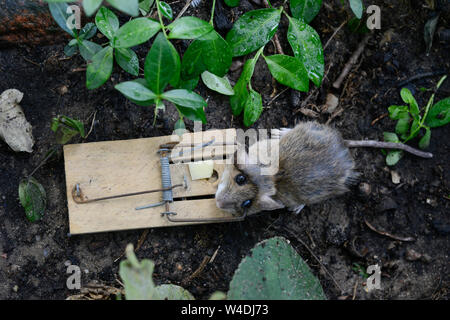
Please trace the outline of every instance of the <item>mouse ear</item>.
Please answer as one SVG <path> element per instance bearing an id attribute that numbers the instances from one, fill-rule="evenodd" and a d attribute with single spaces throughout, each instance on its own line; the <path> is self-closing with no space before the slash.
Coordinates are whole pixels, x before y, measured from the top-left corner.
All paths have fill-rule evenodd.
<path id="1" fill-rule="evenodd" d="M 275 200 L 270 196 L 268 194 L 264 194 L 260 196 L 258 200 L 259 200 L 258 203 L 262 211 L 263 210 L 273 210 L 280 209 L 286 207 L 279 201 Z"/>

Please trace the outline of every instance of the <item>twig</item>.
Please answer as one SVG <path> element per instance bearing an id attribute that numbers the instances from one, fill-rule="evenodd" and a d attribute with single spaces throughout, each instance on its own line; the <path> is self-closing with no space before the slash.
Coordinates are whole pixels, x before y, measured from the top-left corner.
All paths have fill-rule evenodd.
<path id="1" fill-rule="evenodd" d="M 373 126 L 375 123 L 384 118 L 389 115 L 387 114 L 389 113 L 385 113 L 381 115 L 375 119 L 371 122 L 371 126 Z"/>
<path id="2" fill-rule="evenodd" d="M 323 51 L 325 51 L 325 50 L 329 44 L 330 42 L 341 29 L 347 22 L 347 20 L 345 20 L 334 32 L 331 36 L 326 43 L 323 48 Z"/>
<path id="3" fill-rule="evenodd" d="M 287 229 L 285 229 L 288 233 L 302 244 L 310 253 L 316 260 L 321 266 L 323 269 L 328 275 L 332 280 L 337 288 L 341 291 L 341 294 L 345 293 L 344 292 L 344 290 L 340 286 L 335 279 L 316 255 L 313 252 L 305 242 L 294 234 L 291 230 Z"/>
<path id="4" fill-rule="evenodd" d="M 352 300 L 355 300 L 356 294 L 356 290 L 358 286 L 358 281 L 357 279 L 354 287 Z"/>
<path id="5" fill-rule="evenodd" d="M 405 144 L 401 143 L 388 142 L 384 142 L 373 140 L 363 140 L 359 141 L 355 140 L 346 140 L 347 147 L 351 148 L 354 147 L 371 147 L 376 148 L 395 149 L 402 150 L 423 158 L 432 158 L 433 154 L 428 152 L 424 152 L 416 149 Z"/>
<path id="6" fill-rule="evenodd" d="M 370 37 L 370 33 L 363 38 L 363 39 L 358 46 L 358 47 L 346 64 L 340 75 L 337 80 L 333 83 L 333 87 L 337 89 L 339 89 L 340 88 L 343 81 L 346 77 L 350 71 L 352 67 L 357 61 L 362 53 Z"/>
<path id="7" fill-rule="evenodd" d="M 149 233 L 149 229 L 146 229 L 141 235 L 139 239 L 135 249 L 134 251 L 137 252 L 140 248 L 144 242 L 147 237 L 148 233 Z"/>
<path id="8" fill-rule="evenodd" d="M 213 262 L 215 259 L 221 246 L 219 245 L 218 247 L 213 254 L 209 262 L 209 263 L 213 263 Z"/>
<path id="9" fill-rule="evenodd" d="M 383 235 L 396 240 L 400 241 L 411 242 L 416 240 L 412 237 L 402 237 L 390 234 L 390 233 L 384 231 L 380 231 L 378 230 L 374 227 L 366 220 L 364 220 L 365 224 L 373 231 L 381 235 Z"/>
<path id="10" fill-rule="evenodd" d="M 210 258 L 209 256 L 205 256 L 199 267 L 192 273 L 189 277 L 182 281 L 183 285 L 187 285 L 190 282 L 195 278 L 199 276 L 204 269 L 207 264 L 210 260 Z"/>
<path id="11" fill-rule="evenodd" d="M 275 100 L 281 95 L 289 89 L 288 87 L 284 89 L 273 98 L 267 103 L 267 106 L 270 106 L 274 101 Z"/>
<path id="12" fill-rule="evenodd" d="M 275 46 L 276 50 L 279 54 L 283 54 L 284 56 L 284 53 L 279 40 L 277 34 L 275 34 L 273 38 L 273 39 Z M 270 8 L 270 6 L 267 0 L 263 0 L 263 3 L 266 8 Z"/>
<path id="13" fill-rule="evenodd" d="M 192 1 L 193 0 L 188 0 L 187 2 L 180 12 L 177 16 L 175 20 L 179 19 L 185 12 L 189 7 Z"/>
<path id="14" fill-rule="evenodd" d="M 70 71 L 72 72 L 81 72 L 86 71 L 86 68 L 81 67 L 79 68 L 75 68 Z"/>
<path id="15" fill-rule="evenodd" d="M 397 84 L 396 87 L 404 86 L 405 85 L 415 80 L 427 77 L 430 77 L 440 75 L 447 74 L 447 71 L 443 70 L 442 71 L 432 72 L 428 72 L 420 74 L 415 75 Z"/>
<path id="16" fill-rule="evenodd" d="M 92 123 L 91 121 L 91 126 L 89 131 L 87 135 L 85 136 L 84 140 L 86 140 L 92 131 L 95 123 L 95 121 L 97 110 L 94 113 Z"/>
<path id="17" fill-rule="evenodd" d="M 25 61 L 26 59 L 26 61 L 35 65 L 39 67 L 41 67 L 41 65 L 23 56 L 22 56 Z"/>

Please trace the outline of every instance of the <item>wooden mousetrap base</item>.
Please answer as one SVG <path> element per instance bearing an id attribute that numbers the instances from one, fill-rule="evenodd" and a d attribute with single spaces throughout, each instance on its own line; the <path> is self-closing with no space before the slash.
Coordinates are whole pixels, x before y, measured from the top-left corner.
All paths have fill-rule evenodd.
<path id="1" fill-rule="evenodd" d="M 159 153 L 160 145 L 176 141 L 179 146 L 194 148 L 192 152 L 174 152 L 180 148 L 174 148 L 170 166 L 172 185 L 184 184 L 184 186 L 173 189 L 173 201 L 170 205 L 170 211 L 176 212 L 176 218 L 196 219 L 201 218 L 223 218 L 232 216 L 216 207 L 214 196 L 225 165 L 225 159 L 236 151 L 236 129 L 215 130 L 193 133 L 187 133 L 180 137 L 175 135 L 127 140 L 64 145 L 66 182 L 69 216 L 70 234 L 80 234 L 122 230 L 195 224 L 200 222 L 171 222 L 160 214 L 166 210 L 163 206 L 138 210 L 134 208 L 162 201 L 162 192 L 158 192 L 88 203 L 76 203 L 71 195 L 77 183 L 86 199 L 91 199 L 162 188 L 161 167 Z M 192 181 L 186 161 L 198 161 L 199 160 L 214 159 L 214 172 L 212 178 Z M 194 147 L 212 141 L 211 145 L 199 149 Z"/>

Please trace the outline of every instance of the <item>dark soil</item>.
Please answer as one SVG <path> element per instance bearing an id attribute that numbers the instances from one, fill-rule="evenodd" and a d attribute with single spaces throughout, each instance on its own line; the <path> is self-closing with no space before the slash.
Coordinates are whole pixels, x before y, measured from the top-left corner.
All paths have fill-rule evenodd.
<path id="1" fill-rule="evenodd" d="M 201 274 L 185 286 L 197 299 L 206 299 L 216 290 L 227 291 L 229 283 L 240 261 L 258 241 L 275 236 L 287 237 L 319 278 L 328 297 L 332 299 L 343 297 L 361 299 L 447 299 L 449 287 L 449 242 L 450 220 L 449 182 L 450 126 L 433 129 L 429 151 L 435 155 L 430 161 L 407 155 L 394 167 L 388 167 L 380 150 L 364 149 L 352 150 L 361 178 L 360 184 L 345 196 L 306 208 L 297 216 L 284 210 L 258 215 L 240 223 L 235 223 L 152 229 L 137 252 L 137 257 L 151 259 L 156 263 L 155 282 L 179 284 L 196 270 L 206 255 L 211 256 L 218 250 L 214 262 L 207 265 Z M 68 224 L 63 157 L 61 152 L 36 172 L 35 176 L 44 186 L 48 195 L 48 209 L 41 221 L 33 223 L 28 222 L 17 197 L 18 181 L 36 167 L 55 141 L 50 126 L 51 118 L 60 114 L 83 120 L 89 129 L 94 111 L 96 116 L 93 131 L 85 142 L 139 138 L 171 134 L 173 126 L 178 117 L 174 108 L 169 106 L 164 114 L 160 114 L 153 127 L 153 109 L 135 106 L 112 87 L 130 77 L 116 66 L 110 81 L 98 90 L 88 91 L 85 86 L 85 73 L 76 70 L 86 66 L 81 57 L 64 58 L 63 42 L 49 46 L 22 46 L 0 50 L 0 91 L 15 87 L 26 94 L 21 104 L 32 126 L 36 142 L 33 154 L 15 153 L 0 141 L 0 299 L 63 299 L 79 291 L 66 289 L 66 262 L 77 265 L 83 270 L 82 286 L 94 280 L 117 287 L 119 258 L 128 243 L 136 244 L 144 230 L 139 230 L 68 237 Z M 401 104 L 399 82 L 420 73 L 450 70 L 450 45 L 435 38 L 430 55 L 426 56 L 422 28 L 433 12 L 418 1 L 372 1 L 381 7 L 382 27 L 373 33 L 360 60 L 346 79 L 340 102 L 342 113 L 334 117 L 327 113 L 319 114 L 318 121 L 331 123 L 348 139 L 382 139 L 382 131 L 393 131 L 395 123 L 387 117 L 370 124 L 386 112 L 390 104 Z M 276 95 L 284 90 L 283 86 L 273 82 L 264 62 L 260 58 L 252 84 L 262 95 L 265 108 L 261 117 L 254 127 L 266 128 L 293 127 L 297 122 L 312 119 L 297 111 L 308 94 L 286 90 L 268 106 L 276 89 Z M 321 87 L 305 107 L 317 111 L 325 102 L 326 94 L 363 37 L 343 27 L 325 50 L 325 70 L 330 69 Z M 208 100 L 206 128 L 243 128 L 242 118 L 232 118 L 227 97 L 213 92 L 200 85 L 197 91 Z M 312 24 L 325 44 L 339 25 L 353 15 L 337 1 L 326 1 Z M 259 8 L 254 2 L 242 0 L 239 8 L 219 7 L 216 25 L 224 35 L 231 24 L 242 12 Z M 365 278 L 353 269 L 356 263 L 364 268 L 377 263 L 381 266 L 381 289 L 367 293 L 364 289 Z M 425 105 L 431 93 L 420 91 L 420 87 L 433 88 L 441 76 L 432 76 L 407 83 L 421 106 Z M 189 8 L 185 14 L 209 19 L 210 1 L 202 1 L 197 8 Z M 412 242 L 398 241 L 370 230 L 365 219 L 377 229 L 398 236 L 415 238 Z M 284 17 L 278 34 L 285 53 L 292 54 L 285 38 L 287 22 Z M 436 97 L 437 101 L 450 95 L 450 81 L 446 80 Z M 305 243 L 320 260 L 343 291 L 339 289 L 301 241 Z M 438 28 L 450 26 L 449 11 L 441 15 Z M 393 184 L 391 177 L 393 170 L 401 176 L 401 184 Z M 174 41 L 177 48 L 183 53 L 188 42 Z M 173 5 L 176 16 L 185 2 L 179 0 Z M 148 46 L 139 50 L 142 66 Z M 231 80 L 236 81 L 241 70 L 229 73 Z M 266 54 L 274 53 L 273 44 L 267 44 Z M 414 260 L 412 249 L 421 257 Z"/>

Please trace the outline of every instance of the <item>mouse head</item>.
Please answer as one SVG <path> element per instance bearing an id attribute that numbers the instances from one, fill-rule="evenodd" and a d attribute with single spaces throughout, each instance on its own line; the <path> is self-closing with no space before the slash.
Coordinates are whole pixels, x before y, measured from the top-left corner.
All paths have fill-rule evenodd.
<path id="1" fill-rule="evenodd" d="M 217 207 L 234 215 L 243 215 L 245 210 L 248 216 L 262 211 L 279 209 L 285 206 L 281 203 L 273 198 L 276 192 L 273 176 L 262 176 L 260 168 L 257 164 L 248 164 L 248 155 L 244 153 L 244 157 L 243 161 L 236 161 L 237 157 L 237 153 L 233 156 L 234 164 L 227 164 L 221 178 L 215 197 Z"/>

